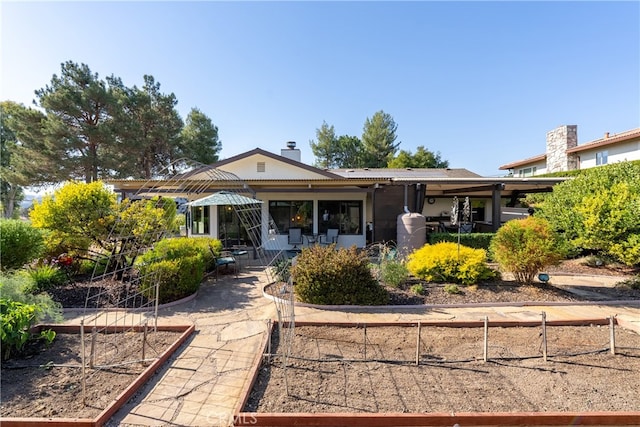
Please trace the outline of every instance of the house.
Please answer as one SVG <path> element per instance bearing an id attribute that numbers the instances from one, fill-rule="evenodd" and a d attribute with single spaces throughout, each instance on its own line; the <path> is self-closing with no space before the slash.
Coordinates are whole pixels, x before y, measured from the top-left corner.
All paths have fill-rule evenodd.
<path id="1" fill-rule="evenodd" d="M 455 195 L 461 203 L 468 196 L 473 215 L 471 220 L 496 231 L 504 219 L 501 215 L 503 206 L 511 206 L 526 192 L 551 191 L 553 185 L 567 178 L 486 178 L 465 169 L 322 169 L 301 163 L 300 152 L 291 141 L 279 155 L 258 148 L 169 179 L 159 180 L 114 180 L 108 181 L 123 198 L 142 197 L 161 194 L 176 198 L 185 198 L 192 203 L 187 227 L 189 235 L 209 235 L 225 241 L 225 246 L 246 243 L 264 247 L 268 244 L 275 248 L 288 248 L 288 229 L 300 227 L 308 243 L 314 242 L 329 229 L 338 229 L 338 245 L 364 247 L 370 242 L 398 240 L 398 217 L 405 213 L 419 213 L 425 216 L 424 230 L 416 231 L 424 233 L 449 220 Z M 222 190 L 250 196 L 256 203 L 248 205 L 245 210 L 229 205 L 203 205 L 193 202 Z M 254 223 L 256 229 L 247 230 L 246 223 Z"/>
<path id="2" fill-rule="evenodd" d="M 616 134 L 605 133 L 603 138 L 579 145 L 578 146 L 577 125 L 566 125 L 557 128 L 547 133 L 546 140 L 546 153 L 500 166 L 499 170 L 509 170 L 512 176 L 521 177 L 528 177 L 547 173 L 589 168 L 622 161 L 640 160 L 640 128 L 634 129 Z"/>

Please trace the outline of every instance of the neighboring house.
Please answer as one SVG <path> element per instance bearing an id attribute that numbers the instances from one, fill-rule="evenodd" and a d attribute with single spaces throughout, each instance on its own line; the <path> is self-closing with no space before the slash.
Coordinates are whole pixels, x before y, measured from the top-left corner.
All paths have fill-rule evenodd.
<path id="1" fill-rule="evenodd" d="M 295 148 L 295 143 L 290 143 L 277 155 L 258 148 L 212 164 L 207 170 L 182 175 L 180 184 L 170 180 L 113 180 L 108 182 L 124 197 L 147 196 L 161 192 L 175 198 L 185 198 L 192 201 L 222 190 L 240 189 L 260 201 L 262 229 L 260 239 L 273 241 L 277 247 L 288 248 L 287 234 L 290 227 L 299 227 L 312 241 L 330 228 L 339 228 L 338 245 L 346 247 L 353 245 L 363 247 L 369 242 L 397 240 L 398 216 L 408 212 L 416 212 L 426 216 L 425 233 L 427 226 L 449 221 L 454 195 L 462 202 L 468 195 L 473 211 L 473 219 L 496 231 L 504 219 L 501 215 L 502 206 L 512 206 L 522 193 L 547 191 L 566 178 L 486 178 L 464 169 L 344 169 L 326 170 L 307 165 L 300 161 L 300 150 Z M 210 235 L 232 243 L 246 241 L 246 236 L 229 206 L 211 205 L 192 209 L 188 226 L 190 235 Z M 213 179 L 210 172 L 215 170 L 224 176 Z M 277 236 L 271 235 L 276 228 Z"/>
<path id="2" fill-rule="evenodd" d="M 612 135 L 607 132 L 603 138 L 583 144 L 578 145 L 577 125 L 568 125 L 559 127 L 547 133 L 546 142 L 546 153 L 500 166 L 499 170 L 509 170 L 513 177 L 528 177 L 548 173 L 584 169 L 624 161 L 640 160 L 640 128 Z"/>

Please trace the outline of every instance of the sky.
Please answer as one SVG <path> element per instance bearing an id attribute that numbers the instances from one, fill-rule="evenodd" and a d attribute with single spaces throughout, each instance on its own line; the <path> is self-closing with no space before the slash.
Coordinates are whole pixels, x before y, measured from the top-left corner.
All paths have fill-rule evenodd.
<path id="1" fill-rule="evenodd" d="M 183 120 L 194 106 L 206 114 L 219 129 L 222 160 L 256 148 L 279 154 L 288 141 L 296 141 L 304 163 L 315 163 L 310 144 L 323 122 L 334 126 L 336 134 L 361 137 L 365 121 L 381 109 L 396 121 L 398 148 L 414 153 L 419 145 L 439 155 L 453 168 L 464 168 L 484 176 L 505 176 L 499 166 L 545 153 L 546 132 L 563 125 L 578 125 L 578 144 L 640 127 L 640 2 L 544 1 L 458 2 L 413 1 L 409 2 L 211 1 L 106 1 L 0 1 L 0 99 L 32 105 L 36 90 L 46 87 L 65 61 L 84 63 L 101 78 L 115 74 L 127 86 L 143 86 L 143 75 L 152 75 L 164 93 L 175 93 Z"/>

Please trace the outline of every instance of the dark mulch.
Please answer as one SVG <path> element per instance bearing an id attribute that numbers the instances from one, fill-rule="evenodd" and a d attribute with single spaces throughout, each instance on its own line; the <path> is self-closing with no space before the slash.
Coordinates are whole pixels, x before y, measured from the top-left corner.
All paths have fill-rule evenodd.
<path id="1" fill-rule="evenodd" d="M 51 296 L 53 300 L 59 303 L 65 308 L 127 308 L 145 306 L 149 303 L 148 299 L 140 294 L 137 283 L 124 283 L 115 279 L 106 279 L 98 281 L 93 281 L 88 280 L 84 281 L 70 282 L 64 285 L 48 290 L 47 293 Z"/>

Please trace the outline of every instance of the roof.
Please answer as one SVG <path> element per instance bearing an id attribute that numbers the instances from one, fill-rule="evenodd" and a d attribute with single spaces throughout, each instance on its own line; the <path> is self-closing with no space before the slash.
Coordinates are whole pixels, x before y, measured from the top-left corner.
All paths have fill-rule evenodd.
<path id="1" fill-rule="evenodd" d="M 477 178 L 481 176 L 466 169 L 459 169 L 413 168 L 396 169 L 382 168 L 363 168 L 361 169 L 332 169 L 331 172 L 345 178 L 383 179 L 389 179 L 406 178 L 418 180 L 422 180 L 426 178 Z"/>
<path id="2" fill-rule="evenodd" d="M 216 168 L 250 157 L 254 155 L 262 155 L 287 164 L 303 169 L 326 176 L 329 178 L 340 178 L 327 170 L 314 167 L 298 161 L 257 148 L 226 159 L 222 160 L 211 165 L 211 167 Z"/>
<path id="3" fill-rule="evenodd" d="M 609 145 L 629 141 L 640 138 L 640 128 L 636 128 L 631 130 L 611 135 L 608 132 L 604 137 L 566 150 L 566 153 L 576 153 L 598 148 Z M 543 154 L 506 164 L 499 167 L 499 170 L 506 170 L 546 160 L 547 154 Z"/>
<path id="4" fill-rule="evenodd" d="M 566 151 L 568 153 L 574 153 L 584 151 L 609 145 L 622 142 L 626 142 L 640 137 L 640 127 L 635 129 L 631 130 L 612 135 L 606 134 L 603 138 L 584 144 L 571 148 Z"/>
<path id="5" fill-rule="evenodd" d="M 546 160 L 547 155 L 545 154 L 541 154 L 543 155 L 539 155 L 525 159 L 514 162 L 500 166 L 498 170 L 505 170 L 512 169 L 519 166 L 529 165 L 530 164 L 540 162 Z"/>

